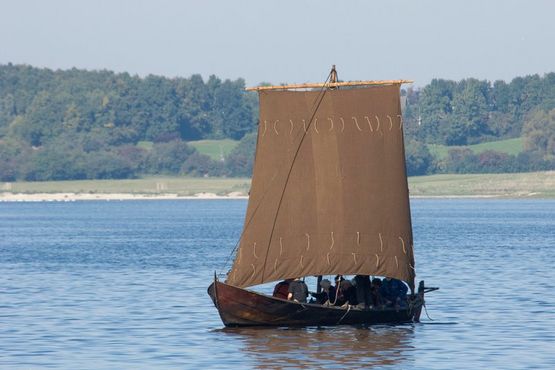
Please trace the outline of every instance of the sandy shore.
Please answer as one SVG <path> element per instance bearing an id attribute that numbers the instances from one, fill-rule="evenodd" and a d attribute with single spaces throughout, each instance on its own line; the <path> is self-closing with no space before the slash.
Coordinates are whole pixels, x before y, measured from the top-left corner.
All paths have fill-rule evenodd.
<path id="1" fill-rule="evenodd" d="M 195 200 L 218 199 L 247 199 L 249 197 L 240 192 L 233 192 L 226 195 L 218 195 L 214 193 L 200 193 L 190 196 L 186 196 L 168 193 L 160 194 L 145 194 L 123 193 L 20 193 L 0 192 L 0 202 L 41 202 L 60 201 L 64 202 L 100 200 L 109 201 L 142 200 Z M 497 198 L 521 198 L 530 197 L 533 193 L 525 194 L 479 195 L 410 195 L 414 199 L 442 199 Z"/>
<path id="2" fill-rule="evenodd" d="M 183 196 L 176 194 L 143 194 L 121 193 L 18 193 L 2 192 L 0 195 L 0 202 L 31 202 L 54 201 L 76 201 L 99 200 L 112 201 L 135 200 L 175 200 L 206 199 L 247 199 L 248 197 L 239 192 L 233 192 L 226 195 L 219 195 L 212 193 L 198 193 L 192 196 Z"/>

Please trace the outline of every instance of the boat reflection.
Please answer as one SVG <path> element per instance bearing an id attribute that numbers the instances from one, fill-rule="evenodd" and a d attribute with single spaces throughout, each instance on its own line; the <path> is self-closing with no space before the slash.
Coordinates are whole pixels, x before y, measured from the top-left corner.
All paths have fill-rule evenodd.
<path id="1" fill-rule="evenodd" d="M 403 326 L 359 326 L 291 328 L 225 328 L 220 331 L 235 341 L 239 341 L 243 343 L 240 349 L 248 356 L 247 362 L 252 362 L 255 367 L 264 368 L 305 367 L 309 368 L 317 366 L 344 368 L 365 368 L 401 365 L 406 366 L 410 360 L 413 347 L 414 328 L 411 324 Z"/>

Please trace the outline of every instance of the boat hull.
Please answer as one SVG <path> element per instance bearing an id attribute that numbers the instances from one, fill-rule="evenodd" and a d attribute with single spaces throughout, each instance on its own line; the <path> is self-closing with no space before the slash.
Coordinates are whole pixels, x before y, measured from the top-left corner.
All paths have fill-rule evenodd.
<path id="1" fill-rule="evenodd" d="M 306 303 L 300 303 L 272 297 L 226 284 L 215 280 L 208 289 L 208 293 L 213 301 L 225 326 L 323 326 L 348 324 L 396 324 L 412 322 L 418 320 L 423 301 L 423 296 L 418 295 L 414 297 L 408 307 L 397 310 L 395 308 L 369 309 L 345 308 Z"/>

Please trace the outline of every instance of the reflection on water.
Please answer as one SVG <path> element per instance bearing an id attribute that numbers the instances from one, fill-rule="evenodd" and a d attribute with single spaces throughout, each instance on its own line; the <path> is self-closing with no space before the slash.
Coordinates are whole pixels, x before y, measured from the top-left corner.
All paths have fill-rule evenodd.
<path id="1" fill-rule="evenodd" d="M 300 328 L 225 328 L 217 331 L 230 340 L 242 342 L 240 349 L 258 368 L 305 367 L 313 367 L 319 364 L 327 367 L 346 368 L 361 367 L 379 367 L 402 364 L 407 365 L 408 353 L 413 349 L 414 329 L 411 324 L 401 326 L 382 326 L 358 327 L 352 326 Z"/>

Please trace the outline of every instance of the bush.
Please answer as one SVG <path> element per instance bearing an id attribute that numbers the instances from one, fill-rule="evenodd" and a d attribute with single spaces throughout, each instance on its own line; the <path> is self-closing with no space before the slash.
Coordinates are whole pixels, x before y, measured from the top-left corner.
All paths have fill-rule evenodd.
<path id="1" fill-rule="evenodd" d="M 433 165 L 433 157 L 429 151 L 427 146 L 420 142 L 413 140 L 408 141 L 405 149 L 405 153 L 407 172 L 408 176 L 425 175 L 432 169 Z"/>
<path id="2" fill-rule="evenodd" d="M 175 140 L 165 143 L 155 143 L 146 158 L 144 169 L 147 173 L 164 174 L 178 174 L 181 170 L 184 163 L 187 159 L 196 150 L 189 146 L 184 142 L 179 140 Z"/>
<path id="3" fill-rule="evenodd" d="M 102 151 L 91 152 L 87 154 L 83 161 L 83 166 L 85 170 L 85 176 L 89 179 L 121 179 L 134 177 L 135 172 L 132 164 L 127 161 L 115 152 L 102 150 Z"/>
<path id="4" fill-rule="evenodd" d="M 84 160 L 84 153 L 54 146 L 39 148 L 30 157 L 23 167 L 22 174 L 23 179 L 30 181 L 65 180 L 74 179 L 86 179 Z"/>
<path id="5" fill-rule="evenodd" d="M 212 159 L 208 156 L 195 152 L 188 157 L 185 161 L 181 169 L 181 173 L 194 176 L 220 176 L 223 172 L 223 166 L 222 162 L 216 161 Z"/>
<path id="6" fill-rule="evenodd" d="M 226 172 L 232 176 L 243 177 L 248 177 L 252 176 L 257 136 L 257 133 L 251 133 L 244 136 L 228 156 L 225 161 Z"/>

